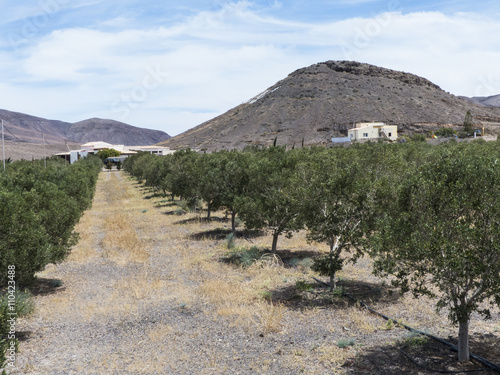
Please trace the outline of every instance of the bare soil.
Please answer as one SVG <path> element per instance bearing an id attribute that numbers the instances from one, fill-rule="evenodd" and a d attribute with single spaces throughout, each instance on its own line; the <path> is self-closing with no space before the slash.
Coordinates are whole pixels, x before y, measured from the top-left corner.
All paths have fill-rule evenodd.
<path id="1" fill-rule="evenodd" d="M 36 311 L 29 318 L 19 320 L 20 349 L 15 374 L 334 374 L 431 374 L 433 370 L 461 371 L 483 369 L 475 363 L 458 364 L 454 353 L 441 344 L 414 335 L 392 323 L 384 320 L 342 296 L 330 293 L 310 277 L 314 275 L 308 267 L 311 258 L 326 250 L 324 245 L 307 243 L 302 232 L 290 239 L 280 238 L 278 257 L 267 256 L 246 269 L 229 263 L 226 236 L 231 225 L 221 211 L 210 221 L 200 219 L 203 212 L 179 216 L 175 203 L 154 195 L 121 171 L 101 172 L 92 209 L 86 212 L 77 229 L 82 238 L 65 262 L 47 267 L 39 276 L 39 284 L 34 288 Z M 391 282 L 372 276 L 370 259 L 362 259 L 355 265 L 348 265 L 340 275 L 340 286 L 382 313 L 416 328 L 454 342 L 458 330 L 447 322 L 446 313 L 436 314 L 432 301 L 399 294 L 389 286 Z M 491 321 L 482 321 L 476 316 L 471 323 L 471 351 L 494 362 L 500 362 L 500 311 L 495 310 Z M 272 238 L 263 233 L 240 233 L 236 241 L 236 248 L 269 247 Z"/>

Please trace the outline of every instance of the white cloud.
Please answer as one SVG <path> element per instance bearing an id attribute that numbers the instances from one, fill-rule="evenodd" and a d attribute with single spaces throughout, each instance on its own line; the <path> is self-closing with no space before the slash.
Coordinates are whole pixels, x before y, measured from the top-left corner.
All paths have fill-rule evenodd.
<path id="1" fill-rule="evenodd" d="M 158 128 L 175 135 L 253 97 L 296 69 L 325 60 L 353 59 L 424 76 L 452 93 L 472 96 L 479 92 L 487 96 L 499 93 L 496 64 L 500 59 L 500 43 L 495 36 L 500 34 L 500 23 L 495 19 L 468 13 L 445 15 L 438 12 L 403 13 L 394 11 L 370 17 L 360 17 L 322 24 L 293 21 L 267 16 L 264 10 L 256 10 L 250 2 L 226 3 L 217 11 L 203 11 L 175 24 L 133 26 L 127 29 L 127 17 L 113 17 L 99 24 L 101 28 L 68 28 L 56 30 L 35 40 L 18 55 L 2 53 L 7 69 L 0 73 L 3 92 L 9 92 L 9 97 L 2 98 L 3 108 L 29 112 L 36 115 L 70 121 L 76 121 L 95 116 L 113 118 L 139 126 Z M 151 78 L 151 70 L 157 71 L 158 79 Z M 110 28 L 122 28 L 117 32 L 109 32 Z M 280 7 L 277 2 L 273 7 L 274 11 Z"/>

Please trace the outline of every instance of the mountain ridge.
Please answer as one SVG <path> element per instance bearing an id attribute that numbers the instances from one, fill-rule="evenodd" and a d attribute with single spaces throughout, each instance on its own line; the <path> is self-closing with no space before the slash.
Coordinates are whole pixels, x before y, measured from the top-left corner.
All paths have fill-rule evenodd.
<path id="1" fill-rule="evenodd" d="M 91 141 L 102 141 L 114 144 L 123 144 L 127 146 L 136 145 L 152 145 L 166 140 L 171 137 L 163 131 L 141 128 L 113 120 L 93 118 L 74 123 L 70 123 L 57 120 L 50 120 L 22 113 L 0 109 L 0 119 L 4 119 L 6 128 L 5 135 L 5 139 L 10 141 L 41 144 L 44 143 L 52 144 L 79 143 L 85 143 Z"/>

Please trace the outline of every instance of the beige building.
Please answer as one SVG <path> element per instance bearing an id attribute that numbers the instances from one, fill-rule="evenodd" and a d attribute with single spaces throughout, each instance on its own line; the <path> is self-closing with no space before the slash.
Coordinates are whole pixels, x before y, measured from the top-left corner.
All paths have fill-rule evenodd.
<path id="1" fill-rule="evenodd" d="M 396 125 L 387 125 L 382 122 L 373 122 L 369 123 L 356 123 L 356 127 L 348 131 L 348 136 L 351 141 L 369 140 L 373 140 L 384 139 L 394 141 L 398 138 Z"/>

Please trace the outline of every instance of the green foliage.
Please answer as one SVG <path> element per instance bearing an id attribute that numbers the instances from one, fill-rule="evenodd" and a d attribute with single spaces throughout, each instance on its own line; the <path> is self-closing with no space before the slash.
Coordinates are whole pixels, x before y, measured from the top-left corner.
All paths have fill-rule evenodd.
<path id="1" fill-rule="evenodd" d="M 386 324 L 386 329 L 388 330 L 392 330 L 395 326 L 394 321 L 392 319 L 388 319 L 387 323 Z"/>
<path id="2" fill-rule="evenodd" d="M 232 252 L 228 255 L 227 260 L 235 265 L 239 265 L 244 267 L 248 267 L 252 265 L 255 261 L 261 258 L 264 253 L 256 247 L 254 246 L 248 249 L 246 248 L 234 248 Z"/>
<path id="3" fill-rule="evenodd" d="M 323 256 L 315 258 L 312 265 L 311 269 L 317 273 L 322 276 L 334 276 L 338 271 L 342 270 L 344 261 L 340 257 L 340 253 L 337 257 L 336 254 L 328 254 Z"/>
<path id="4" fill-rule="evenodd" d="M 120 152 L 114 149 L 101 149 L 103 150 L 99 150 L 96 155 L 98 157 L 104 162 L 105 159 L 112 157 L 117 157 L 121 155 Z"/>
<path id="5" fill-rule="evenodd" d="M 294 231 L 300 230 L 304 226 L 299 221 L 298 198 L 297 193 L 292 184 L 298 159 L 293 152 L 287 153 L 284 147 L 271 147 L 249 155 L 248 176 L 248 186 L 245 194 L 236 198 L 236 209 L 248 229 L 267 229 L 271 231 L 273 236 L 272 251 L 276 253 L 278 237 L 283 233 L 290 237 Z"/>
<path id="6" fill-rule="evenodd" d="M 470 110 L 468 110 L 465 116 L 463 125 L 464 127 L 464 131 L 468 136 L 472 135 L 474 131 L 473 118 L 472 114 L 471 114 Z"/>
<path id="7" fill-rule="evenodd" d="M 415 296 L 426 295 L 437 299 L 437 309 L 446 307 L 451 321 L 460 325 L 460 330 L 465 329 L 472 313 L 476 312 L 488 318 L 491 311 L 481 303 L 485 301 L 500 303 L 500 202 L 497 198 L 500 194 L 500 171 L 497 154 L 487 144 L 474 143 L 441 147 L 433 150 L 433 159 L 414 170 L 408 170 L 400 184 L 393 184 L 393 198 L 384 202 L 380 209 L 384 214 L 380 216 L 377 225 L 378 231 L 372 244 L 376 259 L 375 269 L 378 274 L 384 275 L 391 274 L 396 276 L 395 283 L 405 291 L 412 291 Z"/>
<path id="8" fill-rule="evenodd" d="M 355 339 L 351 338 L 349 339 L 342 339 L 337 342 L 337 346 L 340 348 L 347 348 L 351 346 L 354 346 L 356 343 Z"/>
<path id="9" fill-rule="evenodd" d="M 309 292 L 313 290 L 313 288 L 314 284 L 308 283 L 304 280 L 297 280 L 295 284 L 295 287 L 297 291 L 307 291 Z"/>
<path id="10" fill-rule="evenodd" d="M 370 196 L 373 192 L 371 181 L 377 173 L 375 164 L 371 174 L 369 169 L 373 151 L 385 146 L 383 144 L 361 145 L 346 150 L 338 148 L 324 151 L 318 151 L 312 154 L 307 161 L 298 167 L 300 177 L 293 188 L 301 193 L 301 203 L 300 220 L 305 224 L 308 231 L 307 237 L 311 241 L 327 243 L 330 251 L 327 255 L 314 259 L 313 270 L 325 276 L 330 276 L 330 282 L 332 291 L 335 287 L 335 275 L 337 271 L 341 270 L 344 262 L 342 253 L 351 252 L 353 261 L 362 255 L 365 243 L 364 236 L 372 228 Z"/>
<path id="11" fill-rule="evenodd" d="M 45 169 L 44 163 L 39 161 L 29 162 L 23 161 L 11 163 L 5 173 L 0 176 L 0 269 L 5 269 L 10 265 L 16 265 L 16 280 L 19 285 L 29 285 L 34 281 L 35 273 L 41 271 L 47 264 L 62 261 L 77 239 L 77 235 L 73 231 L 84 210 L 91 204 L 101 163 L 97 158 L 81 159 L 72 165 L 68 165 L 63 161 L 49 160 Z M 0 286 L 7 286 L 7 273 L 0 273 Z"/>
<path id="12" fill-rule="evenodd" d="M 437 136 L 446 137 L 454 137 L 456 134 L 456 132 L 451 128 L 446 127 L 442 127 L 433 133 Z"/>
<path id="13" fill-rule="evenodd" d="M 260 292 L 260 296 L 264 299 L 268 301 L 272 301 L 273 294 L 272 291 L 267 290 L 263 290 Z"/>
<path id="14" fill-rule="evenodd" d="M 425 142 L 427 137 L 424 134 L 414 133 L 411 139 L 412 141 L 417 142 Z"/>
<path id="15" fill-rule="evenodd" d="M 227 249 L 231 250 L 232 249 L 235 247 L 235 234 L 233 233 L 231 233 L 226 236 L 226 242 Z"/>
<path id="16" fill-rule="evenodd" d="M 237 202 L 241 197 L 245 195 L 248 190 L 249 179 L 248 170 L 249 159 L 248 154 L 235 151 L 221 151 L 221 152 L 210 154 L 212 158 L 217 160 L 215 168 L 219 169 L 219 172 L 216 176 L 216 182 L 219 186 L 217 190 L 218 194 L 217 198 L 217 202 L 220 208 L 225 209 L 227 213 L 231 215 L 231 228 L 234 233 L 237 225 L 241 219 L 236 219 L 237 209 Z"/>
<path id="17" fill-rule="evenodd" d="M 411 348 L 415 348 L 420 347 L 428 343 L 429 339 L 427 336 L 422 335 L 415 332 L 411 332 L 405 337 L 405 341 L 404 342 L 405 346 Z"/>

